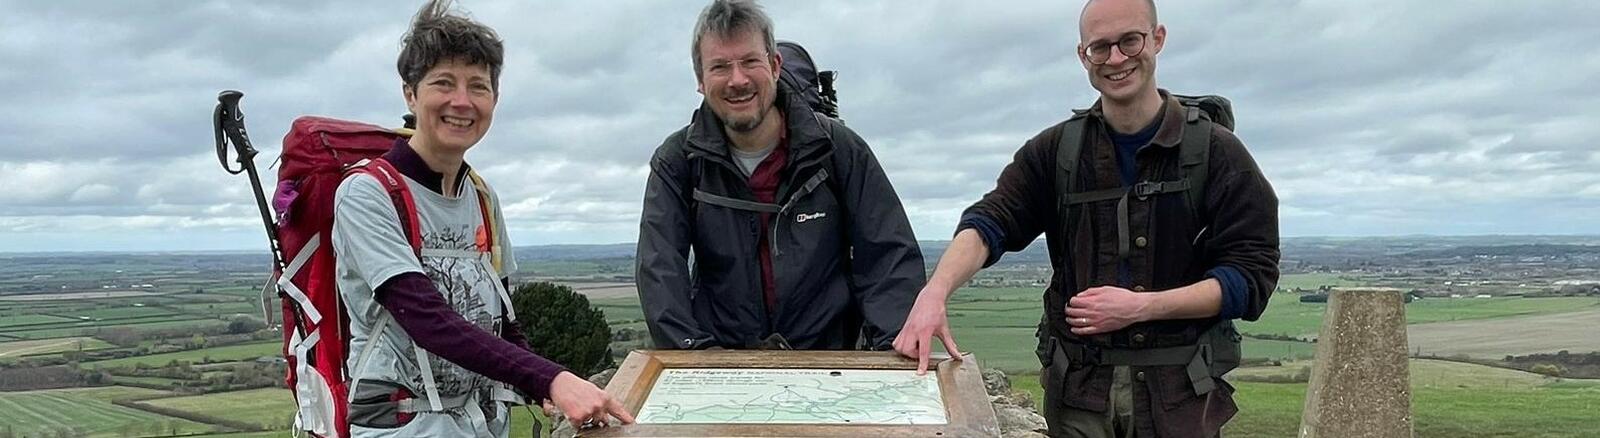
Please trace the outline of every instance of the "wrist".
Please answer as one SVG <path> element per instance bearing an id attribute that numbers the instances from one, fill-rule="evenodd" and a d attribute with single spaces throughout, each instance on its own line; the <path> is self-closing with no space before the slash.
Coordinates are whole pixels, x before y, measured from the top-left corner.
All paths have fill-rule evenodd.
<path id="1" fill-rule="evenodd" d="M 947 301 L 953 288 L 949 287 L 946 283 L 935 280 L 930 280 L 919 293 L 916 299 L 919 302 L 925 303 L 925 305 L 936 305 L 943 307 Z"/>
<path id="2" fill-rule="evenodd" d="M 573 379 L 583 380 L 577 376 L 569 371 L 561 371 L 551 380 L 550 385 L 552 389 L 558 385 L 565 381 L 570 381 Z"/>
<path id="3" fill-rule="evenodd" d="M 1160 305 L 1160 298 L 1170 292 L 1148 293 L 1135 293 L 1134 296 L 1138 298 L 1138 306 L 1134 316 L 1135 322 L 1145 322 L 1162 318 L 1159 314 Z"/>

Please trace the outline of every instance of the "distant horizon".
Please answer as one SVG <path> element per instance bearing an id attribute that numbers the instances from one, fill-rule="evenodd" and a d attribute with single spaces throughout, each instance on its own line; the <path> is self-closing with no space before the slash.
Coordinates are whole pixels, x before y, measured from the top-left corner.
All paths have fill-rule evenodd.
<path id="1" fill-rule="evenodd" d="M 92 254 L 245 254 L 264 253 L 267 249 L 264 244 L 259 248 L 213 248 L 191 249 L 145 249 L 141 250 L 119 249 L 92 249 L 43 251 L 5 248 L 0 247 L 0 256 L 19 255 L 34 256 Z M 1553 233 L 1551 234 L 1405 234 L 1383 235 L 1322 235 L 1282 236 L 1282 240 L 1301 239 L 1344 239 L 1419 238 L 1538 238 L 1565 237 L 1592 238 L 1600 239 L 1600 234 L 1565 234 Z M 531 248 L 569 246 L 586 247 L 598 247 L 622 245 L 635 245 L 637 241 L 625 241 L 606 243 L 538 243 L 522 245 L 513 245 L 513 248 Z M 919 239 L 918 242 L 950 242 L 950 239 Z"/>

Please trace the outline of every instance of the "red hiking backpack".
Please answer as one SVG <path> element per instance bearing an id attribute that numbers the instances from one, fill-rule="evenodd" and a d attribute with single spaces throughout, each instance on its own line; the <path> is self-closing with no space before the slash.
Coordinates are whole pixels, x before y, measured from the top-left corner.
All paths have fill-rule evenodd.
<path id="1" fill-rule="evenodd" d="M 335 255 L 331 242 L 335 191 L 346 176 L 356 173 L 371 174 L 390 194 L 414 253 L 420 255 L 422 246 L 416 208 L 402 174 L 379 156 L 391 149 L 398 139 L 409 137 L 410 130 L 391 130 L 371 124 L 308 116 L 296 119 L 284 139 L 278 185 L 272 201 L 284 266 L 273 274 L 281 302 L 284 340 L 283 354 L 288 366 L 286 381 L 296 400 L 295 428 L 323 438 L 345 438 L 350 435 L 347 419 L 350 377 L 346 365 L 349 354 L 349 333 L 345 308 L 336 285 Z M 478 236 L 480 244 L 490 249 L 492 262 L 497 272 L 501 270 L 501 255 L 493 216 L 491 195 L 476 173 L 468 175 L 478 191 L 487 236 Z"/>

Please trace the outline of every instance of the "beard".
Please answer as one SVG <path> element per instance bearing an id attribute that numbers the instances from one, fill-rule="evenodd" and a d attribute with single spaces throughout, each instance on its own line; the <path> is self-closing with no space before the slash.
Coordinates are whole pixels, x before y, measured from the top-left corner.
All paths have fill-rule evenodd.
<path id="1" fill-rule="evenodd" d="M 764 93 L 755 98 L 760 99 L 767 97 L 752 114 L 746 115 L 737 114 L 731 111 L 717 114 L 727 129 L 734 132 L 743 133 L 748 133 L 761 126 L 767 116 L 775 110 L 775 97 Z"/>
<path id="2" fill-rule="evenodd" d="M 770 109 L 772 108 L 769 106 L 748 117 L 730 117 L 724 119 L 724 123 L 727 128 L 735 132 L 746 133 L 754 130 L 761 125 Z"/>

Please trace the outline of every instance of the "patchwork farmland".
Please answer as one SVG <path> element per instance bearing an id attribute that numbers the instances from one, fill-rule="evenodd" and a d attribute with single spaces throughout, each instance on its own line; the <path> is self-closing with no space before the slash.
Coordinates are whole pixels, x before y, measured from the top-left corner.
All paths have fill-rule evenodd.
<path id="1" fill-rule="evenodd" d="M 144 255 L 131 254 L 41 255 L 0 255 L 0 437 L 146 437 L 191 436 L 249 438 L 285 436 L 295 405 L 283 385 L 279 335 L 262 317 L 260 293 L 265 257 L 244 254 Z M 1327 286 L 1396 286 L 1419 296 L 1406 307 L 1414 359 L 1412 369 L 1417 436 L 1581 436 L 1581 430 L 1600 430 L 1585 413 L 1600 409 L 1600 383 L 1567 375 L 1591 372 L 1580 366 L 1564 365 L 1554 353 L 1568 349 L 1573 361 L 1600 348 L 1593 333 L 1600 324 L 1600 295 L 1573 294 L 1558 282 L 1573 272 L 1596 272 L 1600 257 L 1564 256 L 1547 260 L 1541 269 L 1516 271 L 1529 277 L 1509 281 L 1492 257 L 1458 258 L 1448 253 L 1425 270 L 1396 243 L 1286 240 L 1285 275 L 1260 321 L 1238 323 L 1249 365 L 1232 375 L 1242 413 L 1229 425 L 1228 436 L 1276 437 L 1293 435 L 1304 395 L 1303 368 L 1313 358 L 1325 304 L 1305 300 Z M 1037 392 L 1038 361 L 1033 352 L 1043 284 L 1038 254 L 1022 253 L 987 271 L 949 302 L 951 324 L 962 349 L 976 355 L 984 367 L 1008 371 L 1016 387 Z M 613 333 L 615 355 L 647 346 L 648 336 L 631 278 L 631 246 L 586 247 L 585 260 L 562 259 L 535 249 L 519 249 L 519 264 L 536 279 L 568 283 L 604 313 Z M 536 415 L 520 408 L 513 413 L 515 436 L 526 436 Z M 932 241 L 926 246 L 931 263 L 942 248 Z M 1530 406 L 1537 407 L 1535 416 L 1508 415 Z M 1450 264 L 1479 266 L 1471 269 L 1446 269 Z"/>

